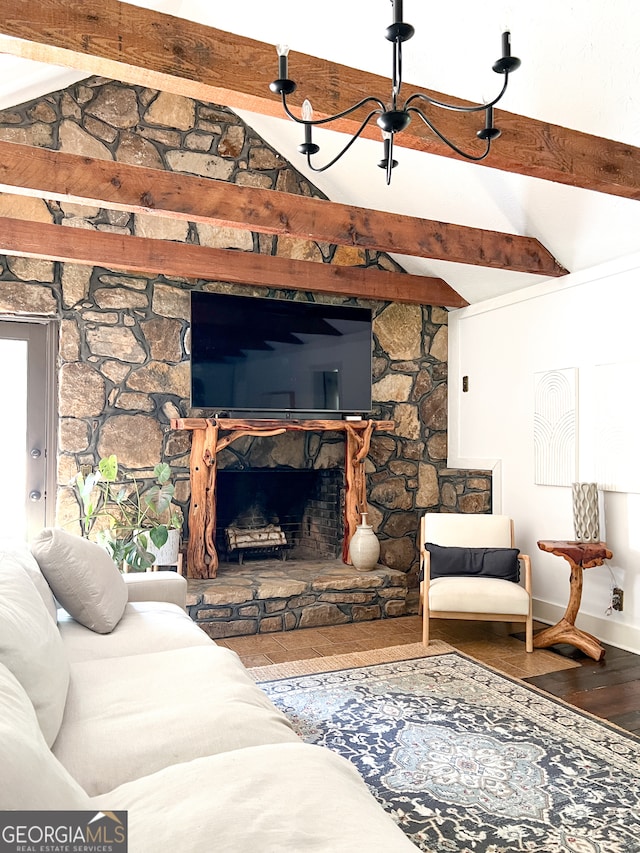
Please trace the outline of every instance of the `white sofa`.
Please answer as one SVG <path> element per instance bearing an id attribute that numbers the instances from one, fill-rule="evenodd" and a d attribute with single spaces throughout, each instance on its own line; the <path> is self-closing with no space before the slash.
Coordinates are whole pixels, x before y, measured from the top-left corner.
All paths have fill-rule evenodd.
<path id="1" fill-rule="evenodd" d="M 236 654 L 213 643 L 185 613 L 186 580 L 172 572 L 121 575 L 100 547 L 59 530 L 45 530 L 29 552 L 26 547 L 0 547 L 0 810 L 128 811 L 129 853 L 255 852 L 348 851 L 415 851 L 415 847 L 382 809 L 350 763 L 326 749 L 302 743 L 286 719 L 252 680 Z"/>

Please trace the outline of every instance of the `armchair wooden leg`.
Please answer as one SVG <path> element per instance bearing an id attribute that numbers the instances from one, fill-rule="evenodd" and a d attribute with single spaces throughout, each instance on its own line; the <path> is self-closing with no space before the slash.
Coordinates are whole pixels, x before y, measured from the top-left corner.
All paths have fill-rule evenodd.
<path id="1" fill-rule="evenodd" d="M 526 630 L 525 634 L 526 642 L 526 652 L 533 652 L 534 648 L 533 643 L 533 619 L 531 615 L 527 620 L 526 625 Z"/>
<path id="2" fill-rule="evenodd" d="M 422 595 L 422 585 L 421 587 L 421 595 L 420 599 L 422 607 L 422 641 L 423 645 L 428 646 L 429 644 L 429 612 L 428 607 Z"/>

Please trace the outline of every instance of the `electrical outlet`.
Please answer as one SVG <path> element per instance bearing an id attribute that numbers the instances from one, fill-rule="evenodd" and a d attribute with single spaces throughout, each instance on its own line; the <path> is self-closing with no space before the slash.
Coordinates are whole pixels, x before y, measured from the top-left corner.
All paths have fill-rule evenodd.
<path id="1" fill-rule="evenodd" d="M 83 478 L 86 479 L 92 472 L 92 466 L 88 464 L 82 464 L 80 467 L 80 474 L 81 472 Z"/>
<path id="2" fill-rule="evenodd" d="M 623 596 L 624 594 L 621 588 L 616 587 L 612 589 L 612 594 L 611 605 L 613 610 L 618 611 L 623 611 Z"/>

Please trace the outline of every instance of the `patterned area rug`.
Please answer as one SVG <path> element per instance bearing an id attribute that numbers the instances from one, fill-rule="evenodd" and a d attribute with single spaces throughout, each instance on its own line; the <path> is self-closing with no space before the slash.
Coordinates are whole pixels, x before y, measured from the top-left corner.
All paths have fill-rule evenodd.
<path id="1" fill-rule="evenodd" d="M 253 673 L 271 700 L 285 712 L 305 741 L 326 746 L 353 761 L 378 800 L 420 850 L 441 853 L 638 853 L 640 849 L 640 740 L 459 654 L 447 651 L 431 656 L 262 681 L 268 667 Z M 316 669 L 322 661 L 308 662 Z"/>

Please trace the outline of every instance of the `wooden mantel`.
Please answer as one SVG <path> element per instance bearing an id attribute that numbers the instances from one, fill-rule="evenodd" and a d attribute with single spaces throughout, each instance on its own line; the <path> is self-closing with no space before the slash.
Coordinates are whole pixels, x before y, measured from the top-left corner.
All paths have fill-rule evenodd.
<path id="1" fill-rule="evenodd" d="M 349 563 L 349 544 L 362 512 L 367 512 L 366 487 L 364 464 L 369 449 L 373 431 L 394 431 L 394 421 L 351 420 L 248 420 L 229 418 L 183 418 L 171 420 L 171 428 L 177 430 L 193 430 L 190 464 L 191 498 L 189 517 L 189 539 L 187 553 L 187 576 L 193 578 L 215 577 L 219 562 L 215 545 L 216 525 L 216 500 L 217 454 L 241 436 L 263 437 L 280 435 L 288 431 L 340 431 L 345 433 L 345 493 L 343 561 Z"/>

